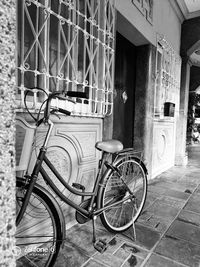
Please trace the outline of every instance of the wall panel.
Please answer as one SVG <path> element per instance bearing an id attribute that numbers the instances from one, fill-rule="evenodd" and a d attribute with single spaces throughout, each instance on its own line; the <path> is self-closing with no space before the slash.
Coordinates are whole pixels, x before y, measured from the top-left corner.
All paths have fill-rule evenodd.
<path id="1" fill-rule="evenodd" d="M 163 121 L 164 122 L 160 121 L 161 122 L 154 122 L 153 131 L 153 146 L 152 167 L 152 177 L 154 177 L 164 171 L 173 166 L 174 164 L 175 151 L 174 146 L 174 129 L 175 125 L 173 121 L 167 121 L 169 122 Z"/>
<path id="2" fill-rule="evenodd" d="M 71 186 L 74 182 L 83 184 L 87 191 L 92 191 L 97 171 L 98 162 L 101 155 L 100 151 L 95 149 L 95 143 L 102 139 L 102 119 L 101 119 L 70 117 L 71 118 L 62 117 L 62 120 L 55 119 L 54 128 L 48 144 L 47 155 L 48 159 L 51 161 L 62 176 Z M 36 140 L 33 149 L 29 167 L 29 174 L 33 169 L 36 157 L 39 153 L 39 149 L 44 139 L 46 130 L 44 125 L 37 129 Z M 60 190 L 69 198 L 79 204 L 81 201 L 81 197 L 72 194 L 64 188 L 62 184 L 56 180 L 56 178 L 44 162 L 44 167 L 49 176 L 53 179 Z M 58 202 L 62 205 L 66 218 L 66 223 L 71 225 L 74 221 L 74 210 L 62 202 L 57 198 Z M 47 186 L 40 177 L 38 182 L 47 188 Z M 48 190 L 52 190 L 49 187 Z"/>

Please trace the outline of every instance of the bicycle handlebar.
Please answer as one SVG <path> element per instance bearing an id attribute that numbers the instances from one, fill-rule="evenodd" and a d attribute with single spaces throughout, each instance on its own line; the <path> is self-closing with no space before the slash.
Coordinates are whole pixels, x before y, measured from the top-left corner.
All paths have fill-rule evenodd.
<path id="1" fill-rule="evenodd" d="M 59 110 L 57 111 L 66 115 L 70 115 L 72 113 L 70 111 L 60 108 L 56 109 Z"/>

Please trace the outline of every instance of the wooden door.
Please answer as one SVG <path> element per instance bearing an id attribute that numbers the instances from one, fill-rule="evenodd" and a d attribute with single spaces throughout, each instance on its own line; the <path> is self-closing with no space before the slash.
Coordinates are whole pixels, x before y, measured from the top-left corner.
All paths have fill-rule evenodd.
<path id="1" fill-rule="evenodd" d="M 116 47 L 115 70 L 115 80 L 114 111 L 113 137 L 113 138 L 121 141 L 124 145 L 124 147 L 133 147 L 133 140 L 134 118 L 134 111 L 135 101 L 134 97 L 135 87 L 135 82 L 136 60 L 136 47 L 123 36 L 117 32 L 116 37 Z"/>

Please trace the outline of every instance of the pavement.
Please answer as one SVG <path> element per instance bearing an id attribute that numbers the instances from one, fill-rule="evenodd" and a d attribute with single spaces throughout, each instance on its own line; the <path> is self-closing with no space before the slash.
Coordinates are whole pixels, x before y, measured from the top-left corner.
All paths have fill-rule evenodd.
<path id="1" fill-rule="evenodd" d="M 55 265 L 57 267 L 140 267 L 185 267 L 183 266 L 200 267 L 200 163 L 200 145 L 196 144 L 188 147 L 189 161 L 188 166 L 173 167 L 149 182 L 147 198 L 144 210 L 135 224 L 136 234 L 136 240 L 135 240 L 132 227 L 124 233 L 115 235 L 108 232 L 98 222 L 97 236 L 107 241 L 109 245 L 106 251 L 102 254 L 96 251 L 92 245 L 92 226 L 91 222 L 80 225 L 75 225 L 67 231 L 66 239 Z"/>

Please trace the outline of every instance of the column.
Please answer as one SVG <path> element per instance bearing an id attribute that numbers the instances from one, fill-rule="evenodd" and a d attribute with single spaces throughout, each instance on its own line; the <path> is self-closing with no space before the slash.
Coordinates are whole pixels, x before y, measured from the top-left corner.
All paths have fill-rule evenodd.
<path id="1" fill-rule="evenodd" d="M 188 162 L 188 157 L 186 151 L 186 144 L 187 124 L 187 114 L 188 110 L 189 90 L 190 74 L 190 70 L 191 64 L 188 58 L 183 58 L 182 61 L 181 77 L 180 96 L 180 104 L 179 115 L 177 119 L 176 141 L 176 145 L 175 150 L 176 148 L 175 155 L 175 165 L 186 165 Z"/>
<path id="2" fill-rule="evenodd" d="M 16 83 L 15 76 L 15 56 L 16 34 L 16 4 L 15 0 L 0 0 L 0 38 L 1 42 L 0 73 L 0 151 L 0 223 L 0 266 L 15 266 L 15 242 L 14 238 L 15 232 L 15 211 L 16 207 L 15 198 L 15 161 L 14 157 L 15 153 L 15 131 L 14 108 L 15 110 L 14 96 Z"/>
<path id="3" fill-rule="evenodd" d="M 153 129 L 154 93 L 155 73 L 155 58 L 156 48 L 151 45 L 145 45 L 137 47 L 137 59 L 136 80 L 135 103 L 135 111 L 134 134 L 133 146 L 135 150 L 142 151 L 144 155 L 143 159 L 147 167 L 149 175 L 149 179 L 151 177 L 152 169 L 152 151 Z"/>

